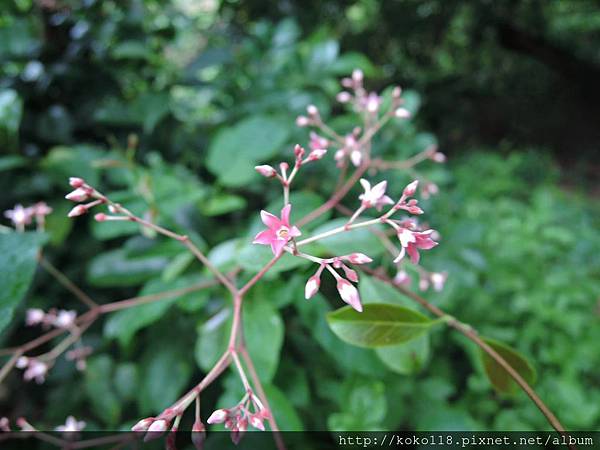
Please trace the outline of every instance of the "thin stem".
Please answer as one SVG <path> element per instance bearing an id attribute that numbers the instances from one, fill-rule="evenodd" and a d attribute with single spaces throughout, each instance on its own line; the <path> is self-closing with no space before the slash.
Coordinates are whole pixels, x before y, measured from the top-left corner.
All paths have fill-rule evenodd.
<path id="1" fill-rule="evenodd" d="M 77 286 L 72 282 L 58 269 L 45 258 L 40 252 L 38 259 L 41 266 L 51 275 L 63 286 L 68 290 L 91 309 L 95 308 L 98 305 L 90 297 Z"/>
<path id="2" fill-rule="evenodd" d="M 356 229 L 370 226 L 375 225 L 381 223 L 381 218 L 373 219 L 349 225 L 347 224 L 319 234 L 313 236 L 297 242 L 298 247 L 305 245 L 309 243 L 341 233 Z"/>
<path id="3" fill-rule="evenodd" d="M 251 391 L 251 388 L 246 375 L 243 368 L 238 355 L 236 351 L 235 350 L 230 353 L 235 364 L 243 384 L 246 391 L 246 392 Z"/>
<path id="4" fill-rule="evenodd" d="M 274 256 L 259 272 L 246 283 L 243 287 L 239 289 L 238 294 L 240 296 L 242 296 L 263 277 L 267 273 L 270 268 L 274 266 L 277 261 L 283 256 L 283 252 L 278 253 L 280 254 Z"/>
<path id="5" fill-rule="evenodd" d="M 381 159 L 377 159 L 372 162 L 372 168 L 383 170 L 392 169 L 407 170 L 424 161 L 430 159 L 432 154 L 435 153 L 437 146 L 430 146 L 424 150 L 403 161 L 386 161 Z"/>
<path id="6" fill-rule="evenodd" d="M 0 370 L 0 383 L 3 383 L 2 382 L 15 365 L 18 359 L 22 356 L 23 352 L 21 351 L 16 351 Z"/>

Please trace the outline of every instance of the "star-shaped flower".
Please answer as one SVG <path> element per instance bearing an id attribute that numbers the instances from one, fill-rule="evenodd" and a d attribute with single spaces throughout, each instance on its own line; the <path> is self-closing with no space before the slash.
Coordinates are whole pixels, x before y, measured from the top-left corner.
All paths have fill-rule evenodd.
<path id="1" fill-rule="evenodd" d="M 257 234 L 253 242 L 255 244 L 270 245 L 274 254 L 278 255 L 286 244 L 291 238 L 301 236 L 300 230 L 295 226 L 290 225 L 289 219 L 291 208 L 291 204 L 287 204 L 281 211 L 281 217 L 279 218 L 266 211 L 261 211 L 261 219 L 268 229 Z"/>
<path id="2" fill-rule="evenodd" d="M 358 197 L 362 201 L 362 205 L 366 208 L 375 207 L 379 212 L 385 204 L 392 204 L 395 202 L 388 196 L 384 194 L 387 187 L 387 181 L 383 181 L 372 187 L 366 179 L 361 178 L 360 182 L 365 192 Z"/>

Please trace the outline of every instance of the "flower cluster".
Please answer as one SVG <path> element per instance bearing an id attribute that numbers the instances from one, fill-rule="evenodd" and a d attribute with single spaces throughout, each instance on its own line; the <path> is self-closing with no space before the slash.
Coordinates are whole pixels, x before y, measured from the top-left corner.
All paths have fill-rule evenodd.
<path id="1" fill-rule="evenodd" d="M 32 326 L 41 325 L 46 329 L 51 327 L 62 328 L 70 328 L 75 324 L 75 320 L 77 316 L 76 312 L 72 310 L 61 310 L 51 309 L 47 312 L 45 312 L 41 309 L 37 308 L 31 308 L 27 310 L 25 322 L 27 326 Z"/>
<path id="2" fill-rule="evenodd" d="M 265 428 L 263 422 L 270 417 L 270 413 L 264 406 L 256 395 L 249 389 L 241 400 L 234 407 L 214 411 L 208 419 L 206 423 L 213 424 L 218 424 L 223 423 L 225 427 L 231 431 L 232 441 L 237 444 L 249 425 L 264 432 Z"/>
<path id="3" fill-rule="evenodd" d="M 32 358 L 24 356 L 20 356 L 16 363 L 16 367 L 24 370 L 23 379 L 27 381 L 35 380 L 37 384 L 42 384 L 45 380 L 46 375 L 49 369 L 49 365 L 45 362 L 41 361 L 36 358 Z"/>
<path id="4" fill-rule="evenodd" d="M 372 262 L 372 259 L 366 255 L 361 253 L 351 253 L 353 254 L 326 259 L 319 259 L 320 265 L 315 274 L 309 278 L 305 286 L 305 298 L 309 299 L 315 295 L 319 290 L 321 281 L 319 280 L 324 269 L 327 269 L 334 277 L 336 281 L 336 287 L 343 301 L 360 313 L 363 309 L 358 290 L 350 282 L 357 283 L 359 279 L 357 273 L 346 265 L 343 261 L 358 265 Z M 345 276 L 345 278 L 340 275 L 335 269 L 342 270 Z"/>
<path id="5" fill-rule="evenodd" d="M 39 202 L 28 207 L 24 207 L 20 204 L 15 205 L 12 209 L 4 212 L 4 216 L 10 220 L 15 228 L 17 230 L 21 232 L 25 231 L 26 226 L 30 224 L 35 220 L 37 229 L 43 231 L 45 227 L 45 218 L 52 212 L 52 208 L 48 206 L 45 202 Z"/>

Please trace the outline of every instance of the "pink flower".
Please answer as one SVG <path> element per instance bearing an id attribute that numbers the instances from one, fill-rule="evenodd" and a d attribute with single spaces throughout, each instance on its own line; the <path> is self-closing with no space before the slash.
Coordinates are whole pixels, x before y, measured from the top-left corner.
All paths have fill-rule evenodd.
<path id="1" fill-rule="evenodd" d="M 29 326 L 34 326 L 40 324 L 44 321 L 45 317 L 45 313 L 43 310 L 36 308 L 31 308 L 33 309 L 28 309 L 26 312 L 26 325 Z"/>
<path id="2" fill-rule="evenodd" d="M 270 245 L 274 254 L 278 255 L 286 244 L 291 238 L 301 236 L 300 230 L 295 226 L 290 225 L 289 219 L 291 208 L 291 204 L 287 204 L 281 211 L 281 218 L 278 218 L 272 214 L 266 211 L 261 211 L 261 219 L 268 229 L 257 234 L 253 242 L 255 244 Z"/>
<path id="3" fill-rule="evenodd" d="M 337 289 L 342 299 L 354 309 L 359 312 L 362 312 L 363 309 L 358 291 L 350 282 L 340 277 L 337 281 Z"/>
<path id="4" fill-rule="evenodd" d="M 12 221 L 14 226 L 22 229 L 23 227 L 31 222 L 33 211 L 31 208 L 24 208 L 22 205 L 18 204 L 13 208 L 15 209 L 5 211 L 4 214 L 5 217 Z"/>
<path id="5" fill-rule="evenodd" d="M 398 237 L 402 247 L 400 254 L 394 259 L 394 263 L 396 263 L 402 259 L 407 251 L 409 255 L 412 263 L 416 265 L 419 261 L 420 257 L 418 250 L 420 249 L 425 250 L 431 249 L 439 244 L 429 237 L 435 230 L 417 231 L 413 231 L 406 228 L 401 228 L 398 232 Z"/>
<path id="6" fill-rule="evenodd" d="M 448 276 L 447 272 L 434 272 L 430 273 L 430 280 L 433 286 L 433 289 L 438 292 L 443 290 L 446 281 Z"/>
<path id="7" fill-rule="evenodd" d="M 384 194 L 387 186 L 387 181 L 383 181 L 372 187 L 366 179 L 361 178 L 360 182 L 365 192 L 358 197 L 362 201 L 362 205 L 366 208 L 375 207 L 379 212 L 385 204 L 392 204 L 395 202 L 388 196 Z"/>
<path id="8" fill-rule="evenodd" d="M 310 140 L 309 145 L 312 151 L 313 150 L 322 149 L 326 149 L 329 145 L 329 141 L 325 138 L 314 132 L 310 132 Z"/>
<path id="9" fill-rule="evenodd" d="M 86 425 L 86 421 L 78 421 L 74 416 L 68 416 L 64 425 L 61 425 L 55 428 L 55 431 L 64 432 L 77 432 L 82 430 Z"/>

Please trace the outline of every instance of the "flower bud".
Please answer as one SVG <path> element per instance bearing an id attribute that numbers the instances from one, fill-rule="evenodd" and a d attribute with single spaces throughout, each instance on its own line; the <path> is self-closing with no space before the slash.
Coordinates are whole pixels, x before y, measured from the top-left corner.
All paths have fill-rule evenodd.
<path id="1" fill-rule="evenodd" d="M 396 99 L 400 98 L 402 90 L 401 89 L 399 86 L 395 86 L 392 91 L 392 96 L 395 100 Z"/>
<path id="2" fill-rule="evenodd" d="M 369 263 L 373 261 L 371 258 L 366 255 L 362 253 L 353 253 L 344 257 L 343 258 L 353 264 L 364 264 Z"/>
<path id="3" fill-rule="evenodd" d="M 337 101 L 341 103 L 347 103 L 352 99 L 352 95 L 348 92 L 344 91 L 340 92 L 336 95 L 336 97 Z"/>
<path id="4" fill-rule="evenodd" d="M 196 420 L 192 427 L 191 439 L 194 446 L 198 450 L 203 450 L 206 437 L 206 433 L 204 424 L 200 420 Z"/>
<path id="5" fill-rule="evenodd" d="M 361 166 L 360 165 L 362 161 L 362 154 L 359 150 L 355 150 L 351 152 L 350 157 L 350 158 L 355 167 Z"/>
<path id="6" fill-rule="evenodd" d="M 312 104 L 307 106 L 307 112 L 309 116 L 314 117 L 318 115 L 319 113 L 318 109 L 314 104 L 313 106 Z"/>
<path id="7" fill-rule="evenodd" d="M 343 301 L 348 304 L 357 311 L 360 312 L 363 310 L 358 291 L 350 282 L 340 277 L 337 282 L 337 289 Z"/>
<path id="8" fill-rule="evenodd" d="M 316 149 L 312 151 L 311 151 L 308 157 L 308 160 L 313 161 L 322 159 L 325 154 L 327 153 L 327 149 Z"/>
<path id="9" fill-rule="evenodd" d="M 266 431 L 264 426 L 263 421 L 259 416 L 260 415 L 252 415 L 250 418 L 250 423 L 253 427 L 262 431 Z"/>
<path id="10" fill-rule="evenodd" d="M 355 83 L 359 83 L 363 81 L 364 77 L 363 71 L 359 69 L 355 69 L 352 73 L 352 79 Z"/>
<path id="11" fill-rule="evenodd" d="M 28 309 L 26 313 L 26 325 L 28 326 L 32 326 L 37 325 L 43 322 L 45 317 L 45 312 L 42 310 L 38 308 L 31 308 L 33 309 Z"/>
<path id="12" fill-rule="evenodd" d="M 414 181 L 408 184 L 405 188 L 403 192 L 403 196 L 408 197 L 412 197 L 416 192 L 418 185 L 419 181 L 418 180 L 414 180 Z"/>
<path id="13" fill-rule="evenodd" d="M 163 433 L 167 430 L 168 426 L 168 422 L 163 419 L 159 419 L 153 421 L 148 428 L 146 434 L 144 438 L 144 442 L 158 438 Z"/>
<path id="14" fill-rule="evenodd" d="M 261 175 L 265 177 L 270 178 L 274 177 L 276 175 L 276 171 L 275 170 L 272 166 L 268 165 L 258 165 L 260 166 L 255 166 L 255 170 Z"/>
<path id="15" fill-rule="evenodd" d="M 298 116 L 296 119 L 296 125 L 299 127 L 305 127 L 309 125 L 310 124 L 310 120 L 305 116 Z"/>
<path id="16" fill-rule="evenodd" d="M 89 190 L 82 188 L 78 188 L 76 189 L 65 196 L 66 199 L 75 202 L 82 202 L 88 199 L 89 197 Z"/>
<path id="17" fill-rule="evenodd" d="M 97 222 L 101 222 L 106 221 L 107 217 L 108 216 L 104 213 L 97 213 L 94 217 L 94 218 Z"/>
<path id="18" fill-rule="evenodd" d="M 304 158 L 305 152 L 304 148 L 297 144 L 296 144 L 294 148 L 294 153 L 297 160 Z"/>
<path id="19" fill-rule="evenodd" d="M 344 265 L 342 265 L 342 269 L 343 269 L 346 276 L 349 280 L 356 283 L 359 280 L 358 275 L 355 271 L 351 269 Z"/>
<path id="20" fill-rule="evenodd" d="M 69 184 L 74 188 L 78 188 L 82 187 L 85 183 L 85 182 L 82 178 L 76 177 L 70 177 L 69 180 Z"/>
<path id="21" fill-rule="evenodd" d="M 350 78 L 346 77 L 341 80 L 341 85 L 346 88 L 352 88 L 354 83 L 353 84 L 353 80 Z"/>
<path id="22" fill-rule="evenodd" d="M 68 214 L 68 218 L 76 217 L 84 214 L 87 213 L 87 208 L 82 205 L 78 205 L 71 209 L 71 210 Z"/>
<path id="23" fill-rule="evenodd" d="M 439 163 L 443 163 L 446 162 L 446 155 L 443 153 L 439 152 L 435 152 L 432 156 L 431 159 L 435 162 Z"/>
<path id="24" fill-rule="evenodd" d="M 408 273 L 404 270 L 399 270 L 394 278 L 393 282 L 398 285 L 410 285 L 411 281 L 411 279 Z"/>
<path id="25" fill-rule="evenodd" d="M 400 107 L 395 110 L 394 114 L 397 118 L 406 119 L 410 117 L 411 115 L 410 110 L 409 112 L 406 108 Z"/>
<path id="26" fill-rule="evenodd" d="M 312 275 L 308 280 L 305 286 L 305 298 L 308 299 L 312 298 L 319 290 L 320 284 L 320 280 L 319 276 L 315 275 Z"/>
<path id="27" fill-rule="evenodd" d="M 224 409 L 219 409 L 215 411 L 211 414 L 211 416 L 207 419 L 207 423 L 212 424 L 214 424 L 223 423 L 228 416 L 229 412 L 228 410 Z"/>

